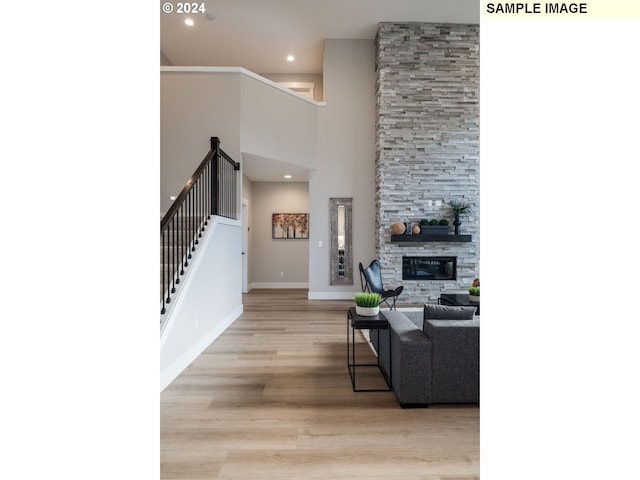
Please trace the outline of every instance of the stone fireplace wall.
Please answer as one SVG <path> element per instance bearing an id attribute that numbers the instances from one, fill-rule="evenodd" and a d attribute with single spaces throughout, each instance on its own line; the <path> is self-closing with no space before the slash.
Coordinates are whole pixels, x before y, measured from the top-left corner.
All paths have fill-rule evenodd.
<path id="1" fill-rule="evenodd" d="M 376 252 L 381 264 L 385 286 L 405 285 L 400 303 L 420 303 L 435 302 L 441 293 L 465 292 L 479 272 L 479 25 L 416 23 L 385 23 L 380 23 L 376 40 L 377 103 L 376 140 Z M 423 218 L 447 218 L 451 224 L 449 234 L 453 234 L 453 217 L 447 213 L 447 205 L 452 199 L 472 204 L 471 213 L 462 217 L 461 234 L 472 235 L 472 242 L 391 243 L 391 226 L 396 222 L 417 222 Z M 402 256 L 457 256 L 457 281 L 402 281 L 402 260 Z"/>

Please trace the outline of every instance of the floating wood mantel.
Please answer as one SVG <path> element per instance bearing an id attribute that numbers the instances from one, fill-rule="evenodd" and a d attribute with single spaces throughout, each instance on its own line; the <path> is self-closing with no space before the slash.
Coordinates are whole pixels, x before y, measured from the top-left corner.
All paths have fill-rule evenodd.
<path id="1" fill-rule="evenodd" d="M 439 242 L 452 242 L 457 243 L 472 242 L 472 235 L 444 235 L 402 234 L 391 234 L 391 243 L 416 243 Z"/>

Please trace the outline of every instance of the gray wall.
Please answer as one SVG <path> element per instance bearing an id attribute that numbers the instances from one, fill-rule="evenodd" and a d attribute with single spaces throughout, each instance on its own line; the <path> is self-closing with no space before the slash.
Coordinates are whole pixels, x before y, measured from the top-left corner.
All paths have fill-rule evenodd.
<path id="1" fill-rule="evenodd" d="M 250 233 L 250 255 L 249 260 L 250 288 L 302 288 L 308 286 L 309 272 L 309 239 L 288 240 L 280 239 L 272 239 L 272 226 L 271 221 L 273 213 L 309 213 L 309 184 L 301 182 L 252 182 Z"/>
<path id="2" fill-rule="evenodd" d="M 360 291 L 357 262 L 367 263 L 374 257 L 374 197 L 375 125 L 375 53 L 374 42 L 370 40 L 326 40 L 325 45 L 324 85 L 326 106 L 318 110 L 318 144 L 317 169 L 310 172 L 310 221 L 309 298 L 352 298 L 354 292 Z M 354 284 L 347 286 L 331 286 L 329 280 L 329 200 L 333 197 L 353 197 L 353 236 Z"/>
<path id="3" fill-rule="evenodd" d="M 381 23 L 376 41 L 377 88 L 376 241 L 376 251 L 381 261 L 385 282 L 389 286 L 404 284 L 403 301 L 422 302 L 436 300 L 441 292 L 465 292 L 479 272 L 479 25 L 404 23 Z M 472 234 L 473 243 L 429 243 L 409 245 L 390 242 L 390 227 L 396 222 L 417 221 L 423 218 L 448 218 L 452 224 L 454 219 L 446 213 L 446 205 L 452 199 L 472 204 L 472 213 L 462 218 L 461 234 Z M 401 269 L 402 255 L 419 256 L 455 255 L 458 259 L 458 281 L 403 281 Z"/>

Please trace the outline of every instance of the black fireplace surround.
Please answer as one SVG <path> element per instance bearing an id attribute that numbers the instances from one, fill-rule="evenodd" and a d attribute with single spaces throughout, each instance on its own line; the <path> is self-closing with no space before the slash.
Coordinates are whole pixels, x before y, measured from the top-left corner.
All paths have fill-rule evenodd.
<path id="1" fill-rule="evenodd" d="M 432 256 L 430 257 L 415 257 L 403 256 L 402 261 L 402 276 L 403 280 L 457 280 L 457 257 Z"/>

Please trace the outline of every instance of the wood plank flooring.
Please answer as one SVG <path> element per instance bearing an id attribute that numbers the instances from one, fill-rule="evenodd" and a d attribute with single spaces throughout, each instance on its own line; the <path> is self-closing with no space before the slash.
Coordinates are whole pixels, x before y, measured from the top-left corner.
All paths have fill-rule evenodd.
<path id="1" fill-rule="evenodd" d="M 479 479 L 479 408 L 472 406 L 434 406 L 424 409 L 400 409 L 393 392 L 353 392 L 346 364 L 346 312 L 352 301 L 308 301 L 306 290 L 255 290 L 244 296 L 244 314 L 176 379 L 161 395 L 161 479 L 400 479 L 446 480 Z M 375 368 L 362 368 L 357 371 L 358 388 L 383 386 L 380 372 Z M 357 361 L 376 361 L 362 336 L 357 335 Z"/>

